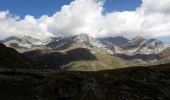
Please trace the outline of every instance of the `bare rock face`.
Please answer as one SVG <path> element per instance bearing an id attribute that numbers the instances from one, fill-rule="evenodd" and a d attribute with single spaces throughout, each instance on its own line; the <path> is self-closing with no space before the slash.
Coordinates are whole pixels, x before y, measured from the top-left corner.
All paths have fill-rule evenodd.
<path id="1" fill-rule="evenodd" d="M 162 53 L 165 49 L 166 51 L 167 47 L 166 44 L 158 40 L 154 39 L 149 39 L 151 40 L 148 40 L 140 46 L 140 47 L 137 51 L 137 53 L 144 54 L 157 54 Z"/>
<path id="2" fill-rule="evenodd" d="M 53 38 L 52 37 L 50 38 L 44 39 L 42 40 L 38 39 L 28 36 L 14 36 L 7 38 L 1 41 L 1 42 L 7 46 L 15 49 L 20 52 L 30 51 L 30 50 L 38 48 L 43 48 L 43 46 L 47 44 L 51 41 L 52 41 Z"/>

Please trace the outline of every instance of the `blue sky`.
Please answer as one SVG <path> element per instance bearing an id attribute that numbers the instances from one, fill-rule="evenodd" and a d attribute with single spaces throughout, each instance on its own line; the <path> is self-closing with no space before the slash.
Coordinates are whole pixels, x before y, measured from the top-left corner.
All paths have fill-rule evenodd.
<path id="1" fill-rule="evenodd" d="M 159 38 L 160 40 L 166 42 L 170 42 L 170 38 L 168 37 L 166 38 Z"/>
<path id="2" fill-rule="evenodd" d="M 8 10 L 14 15 L 18 15 L 22 18 L 26 15 L 31 15 L 35 17 L 35 18 L 39 18 L 41 16 L 46 14 L 50 16 L 54 14 L 55 12 L 60 10 L 63 5 L 68 5 L 72 0 L 0 0 L 0 11 Z M 134 10 L 141 5 L 141 0 L 105 0 L 104 10 L 105 12 L 118 11 L 127 11 Z"/>
<path id="3" fill-rule="evenodd" d="M 0 8 L 1 12 L 3 10 L 8 10 L 14 15 L 18 15 L 23 18 L 26 15 L 31 15 L 37 18 L 38 17 L 39 17 L 45 14 L 49 15 L 49 16 L 53 14 L 60 9 L 62 5 L 68 4 L 72 1 L 70 0 L 11 0 L 13 1 L 9 0 L 1 0 L 0 3 Z"/>

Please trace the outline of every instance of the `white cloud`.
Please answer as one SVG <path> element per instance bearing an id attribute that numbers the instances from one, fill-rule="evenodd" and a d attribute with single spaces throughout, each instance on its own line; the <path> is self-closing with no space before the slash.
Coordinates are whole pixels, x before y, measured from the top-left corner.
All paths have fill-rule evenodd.
<path id="1" fill-rule="evenodd" d="M 102 13 L 103 8 L 103 6 L 102 8 L 103 2 L 101 1 L 97 2 L 97 0 L 74 0 L 70 5 L 66 5 L 62 7 L 61 11 L 56 13 L 51 17 L 46 20 L 48 20 L 47 24 L 49 27 L 49 31 L 56 34 L 57 35 L 61 36 L 66 35 L 73 35 L 83 33 L 88 33 L 93 36 L 96 35 L 97 32 L 99 32 L 101 21 L 103 21 L 103 17 L 101 11 Z"/>
<path id="2" fill-rule="evenodd" d="M 155 12 L 170 13 L 170 6 L 169 6 L 170 4 L 170 0 L 141 0 L 143 1 L 142 5 L 142 9 L 148 10 L 146 11 L 152 13 Z"/>
<path id="3" fill-rule="evenodd" d="M 0 18 L 1 20 L 6 18 L 9 13 L 9 11 L 3 11 L 1 12 L 0 13 Z"/>
<path id="4" fill-rule="evenodd" d="M 137 35 L 141 35 L 147 37 L 158 37 L 156 38 L 165 37 L 170 37 L 170 0 L 142 0 L 142 5 L 134 11 L 112 12 L 104 14 L 104 7 L 103 9 L 104 0 L 75 0 L 68 5 L 64 5 L 61 10 L 57 12 L 51 16 L 44 15 L 36 20 L 33 16 L 28 15 L 22 20 L 18 17 L 14 17 L 10 15 L 8 11 L 4 11 L 0 12 L 0 36 L 5 35 L 3 34 L 10 35 L 27 35 L 35 37 L 42 38 L 53 35 L 58 36 L 62 36 L 75 35 L 83 33 L 86 33 L 94 37 L 98 37 L 117 36 L 117 35 L 122 36 L 132 37 Z"/>
<path id="5" fill-rule="evenodd" d="M 5 36 L 3 37 L 14 35 L 22 35 L 31 36 L 37 38 L 44 38 L 48 36 L 52 36 L 52 35 L 47 29 L 47 25 L 42 23 L 37 19 L 36 19 L 32 16 L 28 15 L 22 20 L 20 20 L 18 16 L 12 17 L 9 13 L 8 11 L 2 11 L 4 12 L 0 12 L 0 36 Z"/>

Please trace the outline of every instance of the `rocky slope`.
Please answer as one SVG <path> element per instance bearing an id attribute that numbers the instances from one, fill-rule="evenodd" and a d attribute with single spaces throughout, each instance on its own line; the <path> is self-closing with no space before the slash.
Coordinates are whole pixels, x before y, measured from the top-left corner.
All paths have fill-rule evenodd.
<path id="1" fill-rule="evenodd" d="M 170 98 L 170 73 L 170 66 L 169 64 L 163 65 L 147 67 L 139 67 L 120 69 L 114 70 L 110 70 L 94 72 L 60 72 L 36 70 L 29 71 L 25 70 L 9 70 L 5 71 L 0 70 L 0 99 L 3 100 L 60 100 L 169 100 Z"/>
<path id="2" fill-rule="evenodd" d="M 34 51 L 36 49 L 51 49 L 54 51 L 67 50 L 76 48 L 81 47 L 90 49 L 93 48 L 97 48 L 102 49 L 108 51 L 110 51 L 110 53 L 119 54 L 121 53 L 129 55 L 138 54 L 158 54 L 162 52 L 166 49 L 170 47 L 169 43 L 165 43 L 156 39 L 151 39 L 147 40 L 142 37 L 138 36 L 131 40 L 119 36 L 119 37 L 100 38 L 93 38 L 89 36 L 86 34 L 80 34 L 80 35 L 65 37 L 48 37 L 47 39 L 41 40 L 26 36 L 12 37 L 10 37 L 4 40 L 2 40 L 2 44 L 3 43 L 7 46 L 14 48 L 19 51 L 31 51 L 34 47 Z"/>
<path id="3" fill-rule="evenodd" d="M 51 37 L 44 40 L 42 40 L 30 37 L 31 36 L 14 36 L 7 38 L 3 40 L 0 41 L 5 44 L 7 46 L 15 49 L 20 52 L 30 51 L 31 50 L 43 48 L 43 46 L 47 44 L 51 41 L 52 41 L 53 38 Z"/>

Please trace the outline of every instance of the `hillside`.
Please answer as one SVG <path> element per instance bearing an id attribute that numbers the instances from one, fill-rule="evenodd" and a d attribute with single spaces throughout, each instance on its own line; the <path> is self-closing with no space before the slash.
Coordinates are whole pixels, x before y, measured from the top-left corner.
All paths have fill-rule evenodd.
<path id="1" fill-rule="evenodd" d="M 30 64 L 29 60 L 24 56 L 13 49 L 7 47 L 0 43 L 0 51 L 1 57 L 0 62 L 0 99 L 3 100 L 169 100 L 170 98 L 170 64 L 159 65 L 155 66 L 141 67 L 142 66 L 129 67 L 120 69 L 119 70 L 120 66 L 114 62 L 110 62 L 114 64 L 115 70 L 110 70 L 96 71 L 96 69 L 105 69 L 96 64 L 100 64 L 95 60 L 103 59 L 99 61 L 101 65 L 103 60 L 108 60 L 111 56 L 104 54 L 106 57 L 102 56 L 98 57 L 90 53 L 88 49 L 81 48 L 70 51 L 70 50 L 64 53 L 57 52 L 52 53 L 50 57 L 56 57 L 54 53 L 57 55 L 57 59 L 59 64 L 73 62 L 79 63 L 83 68 L 72 66 L 70 70 L 84 70 L 84 72 L 76 71 L 69 71 L 50 69 L 38 69 Z M 94 69 L 93 72 L 85 72 L 89 68 L 90 70 Z M 47 57 L 39 57 L 44 59 L 44 61 L 48 59 L 48 55 Z M 165 56 L 163 54 L 159 56 Z M 28 67 L 30 69 L 24 69 Z M 93 65 L 92 69 L 90 67 Z M 74 55 L 78 55 L 75 57 Z M 119 60 L 117 57 L 117 61 Z"/>
<path id="2" fill-rule="evenodd" d="M 28 57 L 33 60 L 49 66 L 52 66 L 57 68 L 57 67 L 67 64 L 71 62 L 80 61 L 92 61 L 97 60 L 95 56 L 92 54 L 91 54 L 89 50 L 85 48 L 76 48 L 78 49 L 74 49 L 66 52 L 65 53 L 61 52 L 52 52 L 37 50 L 29 52 L 25 52 L 24 55 L 26 55 Z"/>
<path id="3" fill-rule="evenodd" d="M 17 52 L 15 49 L 11 48 L 5 46 L 4 44 L 0 43 L 0 67 L 11 68 L 15 68 L 13 69 L 18 68 L 36 68 L 36 63 L 31 60 L 22 54 Z"/>
<path id="4" fill-rule="evenodd" d="M 5 71 L 0 71 L 0 99 L 3 100 L 60 100 L 169 100 L 170 98 L 170 70 L 170 66 L 169 64 L 163 65 L 147 67 L 136 67 L 120 69 L 113 70 L 109 70 L 94 72 L 76 72 L 72 71 L 68 72 L 42 71 L 35 70 L 29 71 L 25 70 Z"/>

